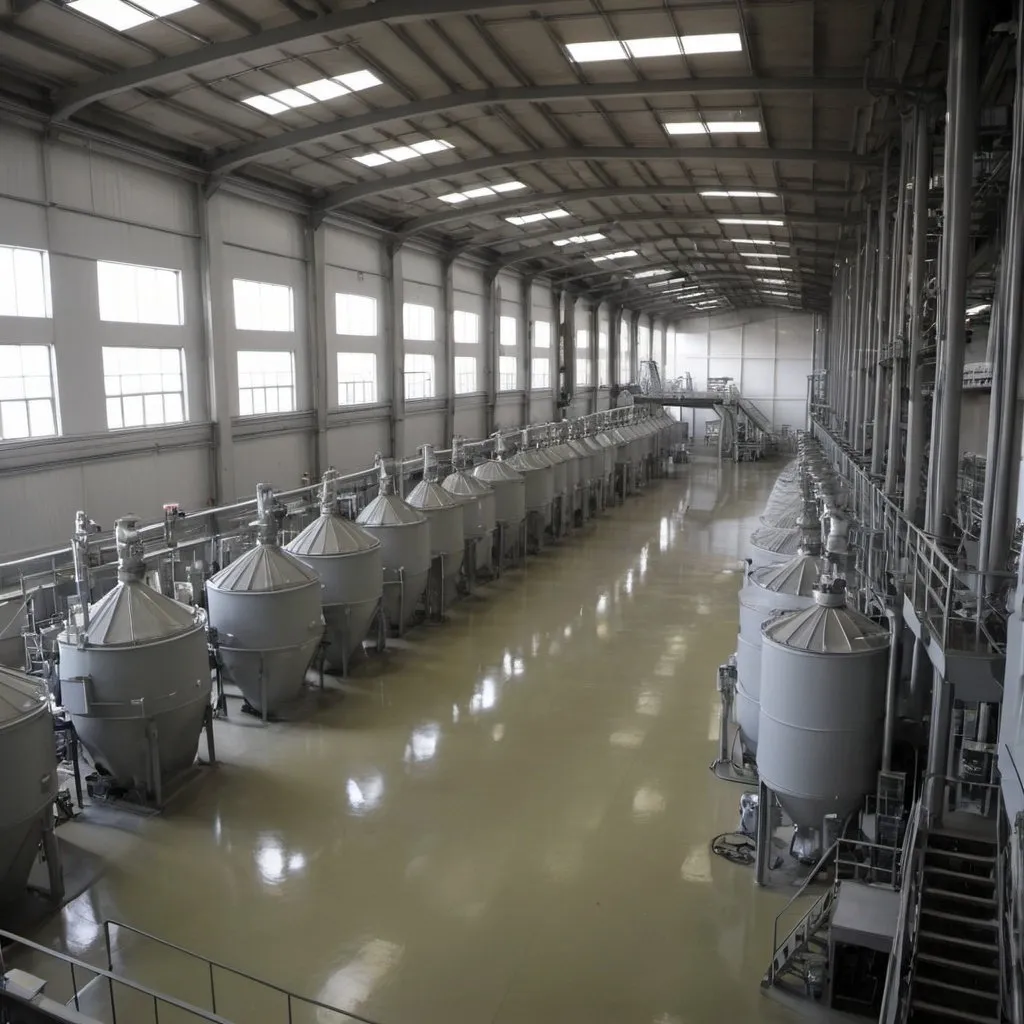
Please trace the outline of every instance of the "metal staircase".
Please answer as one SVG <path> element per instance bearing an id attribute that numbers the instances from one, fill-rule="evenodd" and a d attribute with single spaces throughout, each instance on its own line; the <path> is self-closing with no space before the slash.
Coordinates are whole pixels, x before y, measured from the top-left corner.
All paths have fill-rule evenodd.
<path id="1" fill-rule="evenodd" d="M 1000 1024 L 1000 963 L 997 888 L 997 852 L 995 842 L 932 830 L 928 835 L 925 850 L 916 952 L 910 991 L 910 1021 L 914 1024 Z"/>
<path id="2" fill-rule="evenodd" d="M 767 435 L 773 434 L 773 425 L 759 408 L 750 400 L 743 397 L 737 390 L 736 395 L 736 402 L 740 408 L 755 427 Z"/>

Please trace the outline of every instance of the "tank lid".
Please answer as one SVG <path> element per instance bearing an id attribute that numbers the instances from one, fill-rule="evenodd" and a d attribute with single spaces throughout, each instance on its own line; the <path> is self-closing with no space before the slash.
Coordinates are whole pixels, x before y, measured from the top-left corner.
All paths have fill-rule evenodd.
<path id="1" fill-rule="evenodd" d="M 793 650 L 824 654 L 851 654 L 866 653 L 887 648 L 890 642 L 890 631 L 845 604 L 845 587 L 826 587 L 815 591 L 816 603 L 808 608 L 768 622 L 762 627 L 763 638 Z"/>
<path id="2" fill-rule="evenodd" d="M 523 481 L 521 473 L 504 461 L 488 460 L 476 466 L 473 471 L 474 477 L 485 482 L 498 481 Z"/>
<path id="3" fill-rule="evenodd" d="M 426 510 L 435 510 L 456 507 L 460 504 L 448 491 L 435 481 L 431 480 L 421 480 L 407 496 L 407 503 L 415 509 Z"/>
<path id="4" fill-rule="evenodd" d="M 472 475 L 460 469 L 448 475 L 442 483 L 443 490 L 460 497 L 470 497 L 474 498 L 493 493 L 493 489 L 483 480 Z"/>
<path id="5" fill-rule="evenodd" d="M 312 583 L 320 583 L 315 573 L 293 556 L 279 547 L 260 543 L 224 568 L 208 581 L 207 586 L 219 591 L 234 592 L 269 592 L 293 589 Z"/>
<path id="6" fill-rule="evenodd" d="M 193 607 L 164 596 L 139 580 L 121 581 L 89 609 L 89 623 L 85 633 L 85 641 L 91 646 L 129 646 L 168 638 L 193 629 L 198 622 L 198 613 Z"/>
<path id="7" fill-rule="evenodd" d="M 779 553 L 796 553 L 803 535 L 801 530 L 796 527 L 786 527 L 764 526 L 754 531 L 751 536 L 751 544 L 758 548 Z"/>
<path id="8" fill-rule="evenodd" d="M 370 534 L 355 523 L 338 515 L 322 514 L 289 543 L 285 546 L 284 550 L 298 556 L 341 556 L 367 551 L 380 546 L 379 539 Z"/>
<path id="9" fill-rule="evenodd" d="M 47 697 L 45 689 L 41 682 L 23 673 L 10 669 L 0 667 L 0 727 L 32 716 L 47 704 Z"/>
<path id="10" fill-rule="evenodd" d="M 760 588 L 768 591 L 802 597 L 812 597 L 825 565 L 821 559 L 810 554 L 798 554 L 796 557 L 785 563 L 766 566 L 756 569 L 750 573 L 749 579 Z"/>
<path id="11" fill-rule="evenodd" d="M 419 510 L 413 508 L 397 495 L 389 493 L 379 495 L 364 508 L 357 519 L 357 523 L 366 527 L 375 527 L 413 525 L 425 522 L 425 518 Z"/>

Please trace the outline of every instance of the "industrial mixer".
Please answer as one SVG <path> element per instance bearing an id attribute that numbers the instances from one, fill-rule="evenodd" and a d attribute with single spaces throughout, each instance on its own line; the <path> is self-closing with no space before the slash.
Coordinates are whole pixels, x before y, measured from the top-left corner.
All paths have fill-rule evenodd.
<path id="1" fill-rule="evenodd" d="M 499 433 L 495 437 L 495 458 L 480 463 L 473 469 L 473 476 L 493 489 L 495 494 L 495 513 L 499 536 L 499 554 L 501 558 L 512 555 L 518 551 L 524 542 L 522 536 L 526 515 L 526 484 L 524 475 L 512 467 L 506 459 L 503 439 Z"/>
<path id="2" fill-rule="evenodd" d="M 475 542 L 467 551 L 472 553 L 474 565 L 467 567 L 467 576 L 472 578 L 476 569 L 488 569 L 492 563 L 493 534 L 496 528 L 497 510 L 496 491 L 483 480 L 465 471 L 463 467 L 461 440 L 457 437 L 453 439 L 452 454 L 453 470 L 440 485 L 463 505 L 463 523 L 465 540 Z"/>
<path id="3" fill-rule="evenodd" d="M 447 608 L 457 597 L 460 573 L 463 565 L 465 544 L 463 503 L 436 482 L 437 468 L 432 445 L 424 445 L 422 449 L 423 461 L 423 479 L 415 486 L 406 499 L 409 506 L 422 512 L 429 521 L 431 554 L 439 566 L 442 608 Z"/>

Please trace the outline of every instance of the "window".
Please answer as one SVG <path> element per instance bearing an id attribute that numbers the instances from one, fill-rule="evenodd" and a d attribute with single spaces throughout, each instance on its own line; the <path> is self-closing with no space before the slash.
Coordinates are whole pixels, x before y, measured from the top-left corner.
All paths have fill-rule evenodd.
<path id="1" fill-rule="evenodd" d="M 533 358 L 531 364 L 531 385 L 534 390 L 539 390 L 551 388 L 550 375 L 550 363 L 548 357 L 540 357 L 538 358 Z"/>
<path id="2" fill-rule="evenodd" d="M 517 345 L 517 322 L 514 316 L 501 316 L 499 319 L 499 338 L 501 346 L 511 347 Z"/>
<path id="3" fill-rule="evenodd" d="M 461 344 L 478 344 L 480 339 L 480 316 L 472 312 L 455 310 L 453 315 L 454 319 L 454 342 Z"/>
<path id="4" fill-rule="evenodd" d="M 606 387 L 610 384 L 609 359 L 609 336 L 607 330 L 600 330 L 598 336 L 598 386 Z"/>
<path id="5" fill-rule="evenodd" d="M 57 434 L 55 407 L 53 396 L 52 354 L 49 346 L 31 346 L 1 345 L 0 350 L 0 442 L 25 438 L 52 436 Z"/>
<path id="6" fill-rule="evenodd" d="M 653 350 L 651 356 L 652 359 L 661 363 L 664 361 L 664 335 L 662 327 L 656 327 L 653 332 Z"/>
<path id="7" fill-rule="evenodd" d="M 414 400 L 434 397 L 434 373 L 435 363 L 434 356 L 430 355 L 413 353 L 405 355 L 404 368 L 404 395 L 407 400 Z M 431 307 L 418 307 L 429 309 Z"/>
<path id="8" fill-rule="evenodd" d="M 233 279 L 233 287 L 236 329 L 243 330 L 281 332 L 291 332 L 295 330 L 292 288 L 288 286 L 264 282 Z"/>
<path id="9" fill-rule="evenodd" d="M 651 359 L 651 351 L 650 347 L 651 341 L 651 335 L 649 326 L 641 323 L 638 327 L 638 340 L 637 344 L 638 350 L 638 359 L 643 360 Z"/>
<path id="10" fill-rule="evenodd" d="M 592 384 L 591 367 L 591 360 L 587 357 L 577 357 L 576 362 L 576 385 L 579 387 L 590 387 Z"/>
<path id="11" fill-rule="evenodd" d="M 108 429 L 145 427 L 184 422 L 186 413 L 182 351 L 177 349 L 103 347 L 102 353 Z"/>
<path id="12" fill-rule="evenodd" d="M 184 324 L 183 298 L 180 272 L 176 270 L 113 262 L 97 261 L 97 276 L 100 319 L 104 321 L 179 326 Z"/>
<path id="13" fill-rule="evenodd" d="M 371 404 L 377 402 L 377 358 L 374 353 L 358 352 L 338 352 L 337 357 L 338 387 L 338 404 L 342 406 Z"/>
<path id="14" fill-rule="evenodd" d="M 499 391 L 514 391 L 517 387 L 517 378 L 518 374 L 517 357 L 513 356 L 499 356 Z"/>
<path id="15" fill-rule="evenodd" d="M 12 316 L 47 318 L 52 316 L 48 254 L 46 251 L 18 247 L 0 246 L 0 316 Z"/>
<path id="16" fill-rule="evenodd" d="M 294 354 L 290 351 L 239 351 L 237 355 L 239 399 L 239 414 L 243 416 L 295 411 L 295 373 Z"/>
<path id="17" fill-rule="evenodd" d="M 377 318 L 377 300 L 369 296 L 341 293 L 336 293 L 336 333 L 340 335 L 376 337 L 378 333 Z"/>
<path id="18" fill-rule="evenodd" d="M 477 390 L 477 357 L 465 356 L 456 356 L 454 363 L 455 381 L 454 394 L 471 394 Z"/>
<path id="19" fill-rule="evenodd" d="M 435 341 L 434 309 L 430 306 L 412 303 L 403 303 L 403 331 L 405 340 L 430 341 Z"/>
<path id="20" fill-rule="evenodd" d="M 666 331 L 666 344 L 664 373 L 663 375 L 665 380 L 671 380 L 677 378 L 681 373 L 681 365 L 677 351 L 677 335 L 674 327 L 668 327 Z"/>
<path id="21" fill-rule="evenodd" d="M 586 328 L 581 328 L 576 330 L 576 349 L 586 351 L 589 347 L 589 332 Z"/>
<path id="22" fill-rule="evenodd" d="M 631 369 L 631 355 L 629 335 L 625 330 L 620 337 L 619 367 L 618 376 L 618 383 L 622 385 L 630 383 L 632 374 Z"/>
<path id="23" fill-rule="evenodd" d="M 547 349 L 551 347 L 551 323 L 543 320 L 537 320 L 534 324 L 534 347 Z"/>

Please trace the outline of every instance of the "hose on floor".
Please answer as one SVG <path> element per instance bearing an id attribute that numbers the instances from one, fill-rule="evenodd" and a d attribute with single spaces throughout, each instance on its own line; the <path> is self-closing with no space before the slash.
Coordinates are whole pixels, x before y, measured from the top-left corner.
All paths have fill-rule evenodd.
<path id="1" fill-rule="evenodd" d="M 754 865 L 756 847 L 752 838 L 744 832 L 734 832 L 721 833 L 711 841 L 711 852 L 733 863 L 745 866 Z"/>

